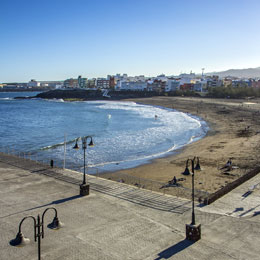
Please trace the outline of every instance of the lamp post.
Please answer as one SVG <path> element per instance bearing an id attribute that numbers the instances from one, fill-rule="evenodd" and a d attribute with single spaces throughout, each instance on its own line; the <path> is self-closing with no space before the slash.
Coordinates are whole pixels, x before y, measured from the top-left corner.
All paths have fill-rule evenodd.
<path id="1" fill-rule="evenodd" d="M 84 152 L 84 165 L 83 180 L 82 184 L 80 186 L 80 195 L 84 196 L 89 195 L 89 184 L 86 184 L 86 175 L 85 171 L 86 161 L 86 152 L 87 146 L 89 146 L 93 147 L 94 145 L 93 141 L 91 136 L 81 137 L 82 143 L 82 148 Z M 75 145 L 74 145 L 73 149 L 79 149 L 78 143 L 79 137 L 76 141 Z M 89 137 L 90 141 L 87 145 L 87 140 Z"/>
<path id="2" fill-rule="evenodd" d="M 195 201 L 194 184 L 195 170 L 201 170 L 201 169 L 199 161 L 199 157 L 195 157 L 192 159 L 188 159 L 186 162 L 186 166 L 185 170 L 183 174 L 188 175 L 190 174 L 189 167 L 188 169 L 189 163 L 190 161 L 191 163 L 192 171 L 191 176 L 192 174 L 192 217 L 191 224 L 186 224 L 186 238 L 190 240 L 196 241 L 200 239 L 201 237 L 201 225 L 199 224 L 196 225 L 195 216 L 195 206 L 194 199 Z M 196 166 L 194 166 L 195 164 L 196 161 Z"/>
<path id="3" fill-rule="evenodd" d="M 46 209 L 43 213 L 41 219 L 39 214 L 38 213 L 37 219 L 34 217 L 30 215 L 23 218 L 20 222 L 19 226 L 19 230 L 17 234 L 15 239 L 10 240 L 10 245 L 18 247 L 22 247 L 30 243 L 30 239 L 25 237 L 21 231 L 21 227 L 23 222 L 27 219 L 29 218 L 33 219 L 34 223 L 34 239 L 36 243 L 38 240 L 38 260 L 42 259 L 41 258 L 41 238 L 44 238 L 44 219 L 45 213 L 49 210 L 54 210 L 55 212 L 55 216 L 53 220 L 48 226 L 48 228 L 55 230 L 59 229 L 64 226 L 59 220 L 57 215 L 57 211 L 55 207 L 51 207 Z"/>

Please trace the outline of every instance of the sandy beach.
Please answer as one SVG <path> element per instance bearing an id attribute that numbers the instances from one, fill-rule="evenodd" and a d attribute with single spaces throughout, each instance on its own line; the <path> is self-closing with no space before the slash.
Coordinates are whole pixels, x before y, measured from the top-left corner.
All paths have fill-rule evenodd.
<path id="1" fill-rule="evenodd" d="M 136 99 L 127 99 L 130 101 L 176 109 L 176 110 L 198 116 L 207 122 L 210 128 L 205 138 L 190 144 L 175 153 L 163 158 L 157 159 L 148 164 L 133 169 L 121 170 L 113 174 L 109 174 L 109 178 L 117 180 L 122 176 L 133 176 L 134 180 L 142 179 L 155 181 L 167 184 L 175 175 L 177 179 L 182 178 L 186 179 L 178 183 L 183 187 L 191 188 L 191 175 L 185 177 L 182 173 L 185 171 L 186 160 L 195 156 L 200 158 L 199 159 L 202 170 L 195 172 L 195 189 L 212 193 L 218 190 L 256 167 L 259 162 L 260 132 L 260 104 L 258 99 L 246 100 L 214 99 L 179 97 L 152 97 L 154 98 Z M 232 161 L 233 169 L 230 171 L 221 170 L 230 157 Z M 124 177 L 124 181 L 133 184 L 133 180 Z M 189 162 L 190 171 L 191 167 Z"/>

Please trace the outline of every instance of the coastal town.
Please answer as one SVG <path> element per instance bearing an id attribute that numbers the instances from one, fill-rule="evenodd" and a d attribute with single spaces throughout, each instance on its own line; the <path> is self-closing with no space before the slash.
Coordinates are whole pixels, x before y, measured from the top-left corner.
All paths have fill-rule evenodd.
<path id="1" fill-rule="evenodd" d="M 202 0 L 123 0 L 43 0 L 0 0 L 1 19 L 0 26 L 0 114 L 0 260 L 239 260 L 260 260 L 260 53 L 259 48 L 260 0 L 220 0 L 216 1 Z"/>
<path id="2" fill-rule="evenodd" d="M 143 75 L 135 76 L 129 76 L 126 74 L 109 75 L 105 78 L 90 78 L 79 76 L 76 78 L 71 78 L 60 81 L 38 81 L 32 78 L 29 82 L 23 83 L 0 83 L 0 91 L 23 91 L 38 90 L 40 91 L 58 89 L 83 89 L 96 90 L 100 89 L 102 90 L 125 91 L 151 91 L 160 93 L 164 93 L 178 91 L 191 91 L 201 93 L 208 93 L 209 90 L 213 88 L 224 87 L 232 87 L 236 88 L 240 87 L 258 89 L 260 88 L 260 77 L 248 78 L 250 77 L 237 77 L 231 76 L 223 77 L 216 75 L 204 75 L 202 68 L 202 73 L 199 75 L 192 72 L 188 73 L 183 73 L 177 76 L 167 76 L 163 74 L 153 77 L 147 77 Z"/>
<path id="3" fill-rule="evenodd" d="M 259 100 L 232 100 L 158 96 L 158 97 L 133 99 L 134 101 L 149 105 L 172 108 L 173 103 L 175 109 L 204 118 L 210 124 L 211 129 L 205 138 L 190 144 L 173 155 L 155 160 L 151 163 L 135 168 L 98 175 L 87 174 L 88 196 L 79 195 L 79 188 L 82 183 L 82 174 L 78 171 L 60 168 L 27 158 L 21 153 L 19 157 L 10 152 L 0 153 L 1 213 L 1 259 L 36 259 L 38 253 L 38 259 L 106 259 L 110 260 L 133 259 L 139 260 L 158 259 L 201 259 L 205 260 L 212 259 L 259 259 L 259 234 L 260 222 L 259 199 L 260 186 L 259 165 L 259 128 L 260 122 L 258 114 L 260 107 Z M 34 218 L 37 214 L 42 230 L 33 237 Z M 194 174 L 192 168 L 192 163 L 194 156 L 200 161 L 201 169 L 196 168 Z M 202 190 L 207 197 L 202 199 L 196 196 Z M 21 103 L 11 100 L 5 100 L 1 102 L 17 104 Z M 232 167 L 226 169 L 226 163 L 232 159 Z M 193 174 L 185 175 L 187 166 Z M 49 104 L 61 105 L 65 103 L 45 102 Z M 59 230 L 54 233 L 50 228 Z M 163 186 L 155 185 L 162 182 Z M 33 241 L 38 242 L 39 248 Z"/>

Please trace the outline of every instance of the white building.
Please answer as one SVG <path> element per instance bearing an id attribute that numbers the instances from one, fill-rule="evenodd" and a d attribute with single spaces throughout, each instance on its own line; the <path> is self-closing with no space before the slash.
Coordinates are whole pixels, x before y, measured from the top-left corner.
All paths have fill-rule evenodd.
<path id="1" fill-rule="evenodd" d="M 189 84 L 192 83 L 192 79 L 193 81 L 196 77 L 195 73 L 190 72 L 192 73 L 188 74 L 185 74 L 187 73 L 181 74 L 179 75 L 180 81 L 180 86 L 185 84 Z"/>
<path id="2" fill-rule="evenodd" d="M 41 83 L 36 81 L 33 79 L 28 83 L 28 87 L 40 87 Z"/>
<path id="3" fill-rule="evenodd" d="M 196 77 L 195 73 L 190 72 L 192 73 L 189 74 L 185 73 L 179 75 L 179 78 L 194 79 Z"/>
<path id="4" fill-rule="evenodd" d="M 155 80 L 158 79 L 156 80 L 166 81 L 170 78 L 166 76 L 167 75 L 162 74 L 160 75 L 159 75 L 153 79 Z"/>
<path id="5" fill-rule="evenodd" d="M 207 88 L 207 81 L 205 81 L 199 80 L 195 82 L 194 85 L 193 90 L 197 92 L 206 92 Z"/>
<path id="6" fill-rule="evenodd" d="M 179 90 L 180 86 L 180 80 L 178 79 L 168 79 L 167 82 L 165 89 L 165 92 L 167 92 Z"/>
<path id="7" fill-rule="evenodd" d="M 116 86 L 116 90 L 124 91 L 125 90 L 139 91 L 143 91 L 147 89 L 147 82 L 141 81 L 118 81 Z"/>
<path id="8" fill-rule="evenodd" d="M 143 81 L 144 83 L 145 79 L 145 76 L 143 75 L 138 75 L 140 76 L 135 76 L 136 81 Z"/>

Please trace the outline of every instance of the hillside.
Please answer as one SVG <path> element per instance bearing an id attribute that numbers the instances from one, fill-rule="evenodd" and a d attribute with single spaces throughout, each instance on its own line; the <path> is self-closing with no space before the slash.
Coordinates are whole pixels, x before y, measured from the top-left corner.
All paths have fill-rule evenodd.
<path id="1" fill-rule="evenodd" d="M 232 76 L 230 77 L 247 78 L 260 78 L 260 67 L 258 67 L 256 68 L 238 69 L 230 69 L 225 71 L 217 72 L 206 73 L 206 75 L 217 75 L 222 78 L 225 77 Z"/>

